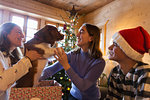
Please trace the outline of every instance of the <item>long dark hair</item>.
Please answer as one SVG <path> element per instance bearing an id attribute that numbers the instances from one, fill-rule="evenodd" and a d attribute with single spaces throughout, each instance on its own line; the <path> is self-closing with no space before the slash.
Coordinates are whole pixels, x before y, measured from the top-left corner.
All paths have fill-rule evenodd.
<path id="1" fill-rule="evenodd" d="M 8 38 L 7 37 L 8 33 L 9 35 L 10 33 L 15 26 L 19 26 L 13 23 L 9 22 L 10 23 L 5 23 L 0 26 L 0 50 L 1 52 L 5 52 L 7 54 L 3 55 L 6 56 L 10 55 L 9 50 L 10 52 L 10 42 Z"/>
<path id="2" fill-rule="evenodd" d="M 89 35 L 93 37 L 93 41 L 91 41 L 89 45 L 89 49 L 88 52 L 90 56 L 97 59 L 98 58 L 102 58 L 102 53 L 99 47 L 100 45 L 100 37 L 101 29 L 100 29 L 96 26 L 91 24 L 85 23 L 81 26 L 85 26 Z M 78 52 L 81 50 L 79 49 L 76 51 L 74 52 Z"/>

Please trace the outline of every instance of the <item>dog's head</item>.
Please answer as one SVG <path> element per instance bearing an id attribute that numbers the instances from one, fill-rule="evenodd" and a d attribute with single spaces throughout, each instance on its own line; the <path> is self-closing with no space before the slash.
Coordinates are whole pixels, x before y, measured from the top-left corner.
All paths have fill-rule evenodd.
<path id="1" fill-rule="evenodd" d="M 53 46 L 56 40 L 57 41 L 62 40 L 64 37 L 64 35 L 59 32 L 56 27 L 50 25 L 46 25 L 45 27 L 41 29 L 37 32 L 34 34 L 36 38 L 39 38 L 37 39 L 41 40 L 41 42 L 52 44 L 50 45 Z"/>

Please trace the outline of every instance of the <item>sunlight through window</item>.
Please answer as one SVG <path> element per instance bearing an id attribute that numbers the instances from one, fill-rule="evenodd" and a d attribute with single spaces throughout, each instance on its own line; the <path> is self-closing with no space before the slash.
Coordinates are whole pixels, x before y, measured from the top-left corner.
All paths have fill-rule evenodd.
<path id="1" fill-rule="evenodd" d="M 32 38 L 33 38 L 35 33 L 37 32 L 38 26 L 38 21 L 32 19 L 28 19 L 27 24 L 27 28 L 26 41 L 28 41 Z"/>
<path id="2" fill-rule="evenodd" d="M 24 18 L 22 17 L 17 16 L 13 16 L 12 18 L 12 22 L 16 24 L 21 27 L 22 31 L 23 30 L 24 22 Z"/>

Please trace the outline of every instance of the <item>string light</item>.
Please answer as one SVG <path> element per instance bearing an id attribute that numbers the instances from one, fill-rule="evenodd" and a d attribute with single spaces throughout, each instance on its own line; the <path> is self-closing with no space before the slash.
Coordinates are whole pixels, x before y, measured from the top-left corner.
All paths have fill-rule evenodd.
<path id="1" fill-rule="evenodd" d="M 54 64 L 54 61 L 52 61 L 52 64 Z"/>
<path id="2" fill-rule="evenodd" d="M 64 77 L 60 77 L 61 81 L 63 78 Z"/>
<path id="3" fill-rule="evenodd" d="M 67 90 L 70 91 L 70 88 L 68 86 Z"/>

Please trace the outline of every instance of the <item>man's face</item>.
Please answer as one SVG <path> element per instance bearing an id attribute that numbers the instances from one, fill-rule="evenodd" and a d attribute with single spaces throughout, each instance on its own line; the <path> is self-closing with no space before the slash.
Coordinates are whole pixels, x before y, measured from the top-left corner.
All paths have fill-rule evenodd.
<path id="1" fill-rule="evenodd" d="M 111 60 L 115 60 L 114 61 L 118 62 L 122 61 L 128 57 L 126 55 L 122 50 L 117 44 L 117 43 L 114 42 L 113 44 L 108 47 L 109 51 L 109 57 L 107 57 Z"/>

